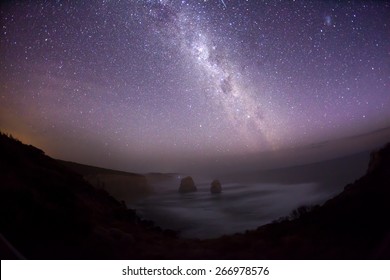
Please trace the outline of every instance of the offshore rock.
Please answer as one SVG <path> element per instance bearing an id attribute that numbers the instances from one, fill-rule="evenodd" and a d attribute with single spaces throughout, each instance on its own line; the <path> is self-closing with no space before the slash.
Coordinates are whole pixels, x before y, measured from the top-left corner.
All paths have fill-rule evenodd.
<path id="1" fill-rule="evenodd" d="M 219 180 L 213 180 L 211 184 L 210 191 L 213 194 L 217 194 L 222 192 L 222 188 L 221 184 Z"/>
<path id="2" fill-rule="evenodd" d="M 179 189 L 179 192 L 182 193 L 196 192 L 197 190 L 196 186 L 195 185 L 194 180 L 189 176 L 186 177 L 181 180 L 181 181 Z"/>

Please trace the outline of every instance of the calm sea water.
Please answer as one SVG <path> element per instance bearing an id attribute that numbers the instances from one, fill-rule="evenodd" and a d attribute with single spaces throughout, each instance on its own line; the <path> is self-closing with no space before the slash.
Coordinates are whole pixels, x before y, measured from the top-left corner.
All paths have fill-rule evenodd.
<path id="1" fill-rule="evenodd" d="M 257 228 L 283 216 L 289 215 L 292 210 L 302 205 L 311 205 L 321 203 L 333 195 L 318 188 L 316 183 L 311 183 L 288 185 L 266 184 L 252 184 L 224 183 L 222 194 L 211 194 L 209 190 L 210 182 L 197 184 L 198 191 L 194 193 L 182 194 L 178 193 L 178 182 L 155 186 L 157 193 L 129 206 L 137 209 L 138 214 L 145 219 L 154 221 L 156 225 L 166 229 L 178 230 L 183 238 L 211 238 Z"/>

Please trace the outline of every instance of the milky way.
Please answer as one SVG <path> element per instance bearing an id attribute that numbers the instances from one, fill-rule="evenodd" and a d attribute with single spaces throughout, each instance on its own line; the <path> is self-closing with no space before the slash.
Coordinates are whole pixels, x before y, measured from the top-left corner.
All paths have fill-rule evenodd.
<path id="1" fill-rule="evenodd" d="M 146 169 L 175 170 L 184 162 L 202 158 L 217 158 L 221 156 L 251 154 L 263 151 L 275 151 L 368 132 L 390 126 L 390 4 L 386 1 L 341 3 L 332 1 L 205 1 L 136 0 L 132 1 L 25 1 L 1 4 L 1 49 L 0 74 L 1 90 L 0 121 L 1 129 L 44 149 L 51 155 L 62 158 L 122 169 L 148 171 Z"/>

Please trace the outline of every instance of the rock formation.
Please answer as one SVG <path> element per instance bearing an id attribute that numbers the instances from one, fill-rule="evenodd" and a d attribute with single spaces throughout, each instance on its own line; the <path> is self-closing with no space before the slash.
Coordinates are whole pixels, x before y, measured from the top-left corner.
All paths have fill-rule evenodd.
<path id="1" fill-rule="evenodd" d="M 196 192 L 197 190 L 197 189 L 193 180 L 191 176 L 188 176 L 182 179 L 180 184 L 179 191 L 181 193 Z"/>
<path id="2" fill-rule="evenodd" d="M 221 193 L 222 191 L 222 189 L 221 184 L 219 180 L 216 179 L 212 181 L 210 189 L 210 192 L 214 194 Z"/>
<path id="3" fill-rule="evenodd" d="M 0 247 L 7 243 L 11 244 L 22 256 L 0 250 L 0 258 L 59 259 L 245 259 L 390 259 L 390 220 L 387 215 L 390 211 L 390 144 L 372 154 L 368 172 L 362 177 L 349 185 L 340 193 L 320 206 L 297 208 L 294 215 L 243 233 L 206 240 L 186 239 L 178 238 L 175 231 L 163 231 L 151 222 L 138 218 L 135 211 L 127 208 L 103 190 L 95 188 L 86 182 L 80 174 L 75 173 L 40 151 L 0 133 Z M 183 190 L 190 185 L 196 190 L 191 176 L 182 180 Z"/>

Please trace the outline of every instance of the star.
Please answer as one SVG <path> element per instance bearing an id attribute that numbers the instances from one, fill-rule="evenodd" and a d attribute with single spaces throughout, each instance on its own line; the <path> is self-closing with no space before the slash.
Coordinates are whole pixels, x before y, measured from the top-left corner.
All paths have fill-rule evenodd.
<path id="1" fill-rule="evenodd" d="M 289 1 L 276 4 L 271 1 L 187 1 L 149 0 L 145 1 L 91 1 L 83 4 L 36 1 L 32 2 L 18 1 L 1 5 L 1 47 L 4 59 L 0 62 L 0 83 L 1 89 L 0 120 L 2 129 L 47 151 L 58 158 L 141 171 L 168 169 L 175 172 L 187 162 L 208 158 L 214 162 L 223 162 L 222 157 L 236 155 L 251 155 L 266 152 L 275 152 L 320 142 L 367 133 L 390 126 L 389 94 L 390 66 L 390 8 L 387 2 L 357 3 L 328 3 Z"/>

